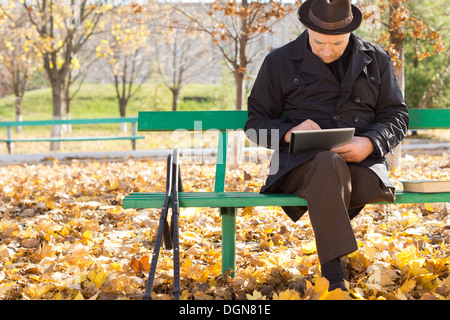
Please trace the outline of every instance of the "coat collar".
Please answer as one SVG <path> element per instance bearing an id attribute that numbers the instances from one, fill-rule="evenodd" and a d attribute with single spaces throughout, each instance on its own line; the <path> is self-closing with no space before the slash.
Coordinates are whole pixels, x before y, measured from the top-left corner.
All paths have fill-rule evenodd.
<path id="1" fill-rule="evenodd" d="M 333 82 L 340 87 L 341 94 L 337 104 L 337 108 L 343 104 L 351 95 L 353 83 L 361 72 L 367 73 L 367 65 L 373 60 L 368 53 L 371 51 L 375 51 L 371 44 L 361 39 L 353 34 L 350 35 L 353 41 L 352 57 L 347 72 L 341 84 L 323 62 L 308 49 L 308 44 L 309 38 L 307 30 L 301 34 L 293 43 L 289 58 L 293 60 L 301 60 L 306 59 L 309 63 L 302 63 L 300 71 L 319 75 L 326 78 Z"/>
<path id="2" fill-rule="evenodd" d="M 290 59 L 295 60 L 302 60 L 303 58 L 303 53 L 304 51 L 307 47 L 308 37 L 308 33 L 306 29 L 297 39 L 293 41 L 293 43 L 289 57 Z"/>
<path id="3" fill-rule="evenodd" d="M 352 50 L 367 51 L 375 51 L 375 50 L 372 45 L 368 42 L 367 42 L 356 36 L 352 33 L 351 36 L 353 38 L 354 42 L 354 49 Z"/>

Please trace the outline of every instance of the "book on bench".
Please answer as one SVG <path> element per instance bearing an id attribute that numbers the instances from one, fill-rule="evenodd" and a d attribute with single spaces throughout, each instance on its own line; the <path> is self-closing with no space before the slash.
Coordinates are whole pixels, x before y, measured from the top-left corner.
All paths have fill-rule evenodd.
<path id="1" fill-rule="evenodd" d="M 306 151 L 315 149 L 319 149 L 330 150 L 337 147 L 350 143 L 353 139 L 355 128 L 338 128 L 334 129 L 309 130 L 301 131 L 291 131 L 291 141 L 289 145 L 289 153 L 295 153 L 301 151 Z"/>
<path id="2" fill-rule="evenodd" d="M 406 192 L 427 193 L 444 192 L 450 192 L 450 181 L 427 180 L 420 180 L 416 181 L 401 181 L 403 186 L 403 190 Z"/>

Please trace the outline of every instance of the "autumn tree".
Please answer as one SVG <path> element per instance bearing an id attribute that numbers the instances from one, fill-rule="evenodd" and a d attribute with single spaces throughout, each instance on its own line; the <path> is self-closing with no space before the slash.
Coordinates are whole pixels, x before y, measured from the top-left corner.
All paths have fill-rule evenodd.
<path id="1" fill-rule="evenodd" d="M 238 1 L 217 0 L 206 6 L 205 4 L 203 11 L 199 9 L 197 12 L 187 12 L 180 3 L 174 7 L 195 22 L 199 29 L 210 35 L 214 43 L 222 54 L 226 64 L 233 74 L 235 79 L 236 87 L 236 109 L 240 110 L 244 109 L 246 93 L 245 90 L 245 81 L 247 77 L 247 70 L 248 66 L 260 52 L 250 45 L 263 34 L 271 33 L 273 25 L 278 22 L 289 13 L 293 10 L 281 1 L 248 1 L 246 0 Z"/>
<path id="2" fill-rule="evenodd" d="M 32 37 L 28 29 L 30 26 L 23 9 L 16 7 L 15 3 L 8 3 L 8 17 L 4 16 L 0 20 L 0 31 L 1 35 L 0 44 L 0 62 L 2 67 L 0 71 L 1 78 L 0 83 L 11 90 L 15 96 L 15 109 L 16 121 L 23 121 L 22 101 L 26 91 L 31 74 L 38 68 L 38 57 L 37 52 L 34 47 L 30 45 L 29 38 Z M 15 132 L 21 132 L 23 127 L 17 126 Z"/>
<path id="3" fill-rule="evenodd" d="M 85 45 L 78 53 L 75 57 L 73 65 L 66 79 L 66 82 L 64 86 L 64 95 L 66 111 L 66 118 L 71 120 L 71 115 L 70 111 L 71 103 L 77 94 L 82 88 L 86 78 L 92 73 L 92 67 L 97 61 L 95 52 L 95 48 L 88 48 L 87 49 Z M 72 125 L 66 125 L 65 132 L 69 134 L 72 132 Z"/>
<path id="4" fill-rule="evenodd" d="M 404 90 L 404 51 L 406 39 L 411 39 L 413 43 L 414 52 L 414 58 L 420 61 L 430 56 L 443 53 L 445 49 L 445 45 L 441 34 L 427 21 L 422 18 L 419 11 L 413 9 L 410 1 L 404 0 L 377 0 L 369 2 L 362 2 L 361 5 L 364 15 L 365 20 L 371 20 L 374 25 L 378 21 L 382 28 L 380 38 L 374 40 L 381 45 L 390 53 L 396 76 L 402 90 Z"/>
<path id="5" fill-rule="evenodd" d="M 450 99 L 450 87 L 447 85 L 450 80 L 450 54 L 448 50 L 448 46 L 450 42 L 450 9 L 445 0 L 411 0 L 408 4 L 412 12 L 420 12 L 421 18 L 425 20 L 439 32 L 446 48 L 443 52 L 437 55 L 433 54 L 425 59 L 419 60 L 415 52 L 416 44 L 409 35 L 406 39 L 405 62 L 405 90 L 407 103 L 410 107 L 417 108 L 436 108 L 448 106 Z M 434 44 L 427 41 L 421 41 L 421 45 L 427 47 L 430 52 Z M 440 12 L 437 16 L 436 12 Z"/>
<path id="6" fill-rule="evenodd" d="M 154 26 L 151 39 L 154 50 L 154 59 L 157 71 L 166 87 L 172 92 L 172 110 L 176 112 L 180 93 L 185 83 L 194 79 L 200 79 L 203 75 L 215 61 L 215 54 L 212 53 L 209 46 L 210 40 L 205 34 L 196 28 L 195 24 L 170 6 L 165 5 L 161 5 L 163 15 L 160 19 L 158 25 Z"/>
<path id="7" fill-rule="evenodd" d="M 148 52 L 149 48 L 148 39 L 149 30 L 144 15 L 146 14 L 145 7 L 137 4 L 130 5 L 121 5 L 117 6 L 108 14 L 106 30 L 102 40 L 96 49 L 96 57 L 101 58 L 106 65 L 109 71 L 110 79 L 114 86 L 118 103 L 120 117 L 126 117 L 126 108 L 130 100 L 139 90 L 143 84 L 148 78 L 150 70 L 148 66 Z M 121 131 L 126 133 L 126 127 L 122 126 Z"/>
<path id="8" fill-rule="evenodd" d="M 372 2 L 361 2 L 360 5 L 364 14 L 363 19 L 372 21 L 372 25 L 378 23 L 382 28 L 380 38 L 375 41 L 382 45 L 390 54 L 398 84 L 404 93 L 405 89 L 405 66 L 404 55 L 405 39 L 409 36 L 412 40 L 414 44 L 415 58 L 420 61 L 434 54 L 439 54 L 443 52 L 445 47 L 441 35 L 426 21 L 421 18 L 419 14 L 411 10 L 408 0 L 376 0 Z M 390 167 L 394 170 L 401 170 L 401 144 L 395 150 L 393 155 L 388 155 L 388 160 Z M 432 46 L 424 45 L 428 44 Z"/>
<path id="9" fill-rule="evenodd" d="M 14 0 L 15 5 L 24 7 L 30 23 L 36 36 L 27 40 L 39 51 L 45 72 L 52 89 L 53 113 L 53 119 L 62 119 L 66 117 L 67 113 L 65 93 L 65 87 L 68 83 L 67 78 L 71 70 L 77 62 L 75 56 L 92 36 L 101 21 L 101 17 L 108 8 L 105 0 L 92 1 L 84 0 L 57 1 L 51 0 L 28 0 L 22 1 Z M 61 137 L 61 125 L 52 126 L 52 137 Z M 50 149 L 57 151 L 60 147 L 60 142 L 52 142 Z M 4 14 L 9 15 L 8 8 L 1 3 L 1 8 Z"/>

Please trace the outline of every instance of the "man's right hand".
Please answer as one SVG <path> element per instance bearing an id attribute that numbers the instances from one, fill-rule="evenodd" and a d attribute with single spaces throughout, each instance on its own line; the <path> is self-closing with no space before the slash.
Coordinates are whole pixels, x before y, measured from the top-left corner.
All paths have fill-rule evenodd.
<path id="1" fill-rule="evenodd" d="M 290 143 L 291 136 L 291 132 L 294 131 L 298 131 L 317 130 L 321 130 L 321 128 L 317 123 L 312 120 L 309 119 L 304 121 L 298 125 L 292 128 L 285 134 L 284 139 L 286 143 Z"/>

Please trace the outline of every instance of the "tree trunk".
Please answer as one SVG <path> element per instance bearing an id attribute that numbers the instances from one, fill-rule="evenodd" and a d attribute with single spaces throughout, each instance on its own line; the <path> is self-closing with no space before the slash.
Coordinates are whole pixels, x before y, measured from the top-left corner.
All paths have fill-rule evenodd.
<path id="1" fill-rule="evenodd" d="M 126 117 L 126 107 L 128 100 L 126 99 L 119 99 L 119 107 L 120 117 Z M 120 123 L 120 132 L 123 133 L 127 133 L 127 123 Z"/>
<path id="2" fill-rule="evenodd" d="M 231 133 L 231 153 L 229 157 L 230 167 L 232 169 L 237 169 L 243 161 L 244 155 L 243 151 L 244 147 L 244 133 L 242 130 L 238 130 Z M 245 73 L 238 71 L 235 72 L 236 90 L 236 110 L 244 110 L 245 102 Z"/>
<path id="3" fill-rule="evenodd" d="M 63 113 L 65 109 L 65 102 L 63 96 L 63 87 L 61 82 L 57 79 L 53 79 L 51 82 L 52 88 L 53 113 L 53 119 L 58 120 L 63 119 Z M 51 137 L 61 137 L 62 133 L 62 125 L 53 125 L 51 129 Z M 61 145 L 60 141 L 54 141 L 50 143 L 50 151 L 56 151 L 60 149 Z"/>
<path id="4" fill-rule="evenodd" d="M 16 117 L 16 121 L 23 121 L 23 114 L 22 101 L 23 97 L 21 96 L 16 96 L 15 103 L 15 109 Z M 17 126 L 15 130 L 17 134 L 18 133 L 22 133 L 23 129 L 23 127 L 21 126 Z"/>
<path id="5" fill-rule="evenodd" d="M 63 98 L 64 100 L 64 106 L 65 108 L 63 114 L 64 119 L 70 120 L 71 119 L 70 110 L 70 102 L 71 102 L 69 89 L 70 91 L 70 82 L 71 84 L 70 77 L 70 71 L 69 74 L 69 79 L 66 84 L 64 88 Z M 71 134 L 72 132 L 72 125 L 70 124 L 65 124 L 64 126 L 63 124 L 62 132 L 67 134 Z"/>
<path id="6" fill-rule="evenodd" d="M 236 110 L 244 110 L 245 102 L 245 74 L 242 72 L 237 71 L 235 72 L 236 90 Z"/>
<path id="7" fill-rule="evenodd" d="M 55 52 L 49 54 L 44 56 L 44 68 L 46 72 L 52 88 L 53 120 L 59 120 L 64 119 L 66 112 L 65 85 L 64 86 L 65 80 L 67 75 L 70 70 L 70 64 L 66 62 L 59 71 L 56 67 L 57 53 Z M 53 125 L 51 129 L 51 137 L 56 138 L 61 137 L 62 133 L 62 125 Z M 50 151 L 55 151 L 60 150 L 61 145 L 61 141 L 52 141 L 50 144 Z"/>
<path id="8" fill-rule="evenodd" d="M 180 93 L 180 88 L 178 87 L 171 87 L 170 90 L 172 93 L 172 111 L 177 111 L 177 106 Z"/>
<path id="9" fill-rule="evenodd" d="M 246 54 L 246 50 L 249 39 L 248 38 L 249 30 L 248 17 L 241 17 L 241 33 L 239 38 L 238 52 L 236 59 L 237 64 L 234 68 L 236 85 L 236 110 L 245 110 L 245 105 L 246 92 L 245 87 L 245 74 L 247 70 L 248 60 Z M 244 150 L 244 133 L 241 129 L 233 133 L 231 149 L 232 147 L 232 156 L 230 160 L 232 169 L 237 169 L 243 161 L 244 155 L 243 148 Z M 241 5 L 246 11 L 249 9 L 249 4 L 247 0 L 242 0 Z"/>

